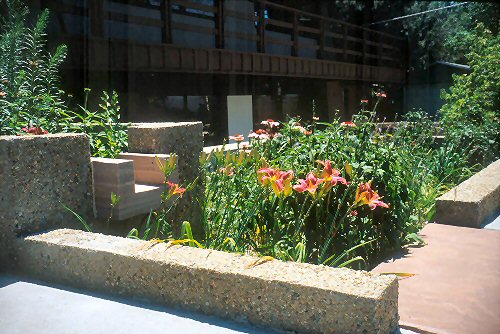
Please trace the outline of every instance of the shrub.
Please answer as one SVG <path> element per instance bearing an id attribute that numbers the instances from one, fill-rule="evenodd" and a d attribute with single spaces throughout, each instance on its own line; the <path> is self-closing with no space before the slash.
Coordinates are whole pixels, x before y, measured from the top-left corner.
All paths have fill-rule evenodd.
<path id="1" fill-rule="evenodd" d="M 206 235 L 204 243 L 207 247 L 223 250 L 254 253 L 276 257 L 280 259 L 331 265 L 362 264 L 362 258 L 370 268 L 387 252 L 408 242 L 432 216 L 435 198 L 459 180 L 468 175 L 467 167 L 460 155 L 454 154 L 452 146 L 438 148 L 433 136 L 435 132 L 434 121 L 421 112 L 409 113 L 392 134 L 380 131 L 375 111 L 363 110 L 349 122 L 300 124 L 300 119 L 291 119 L 278 130 L 276 122 L 269 120 L 262 123 L 267 127 L 252 134 L 252 149 L 233 153 L 216 152 L 202 159 L 206 188 L 203 219 Z M 384 96 L 377 95 L 377 104 Z"/>
<path id="2" fill-rule="evenodd" d="M 62 117 L 60 121 L 61 131 L 66 132 L 82 132 L 89 135 L 92 155 L 101 157 L 114 158 L 127 150 L 128 142 L 127 128 L 128 124 L 120 122 L 120 108 L 118 100 L 118 96 L 115 91 L 110 95 L 104 91 L 99 106 L 100 110 L 94 112 L 88 109 L 87 105 L 88 95 L 91 89 L 85 89 L 85 101 L 83 106 L 79 106 L 80 111 L 76 112 L 69 111 L 60 113 Z"/>
<path id="3" fill-rule="evenodd" d="M 500 144 L 498 135 L 500 130 L 500 38 L 481 26 L 477 27 L 473 44 L 467 57 L 472 71 L 468 74 L 454 76 L 454 83 L 449 93 L 441 92 L 445 103 L 441 110 L 443 128 L 448 141 L 458 147 L 468 147 L 474 161 L 486 164 L 500 158 Z"/>
<path id="4" fill-rule="evenodd" d="M 53 53 L 47 52 L 46 31 L 49 14 L 47 10 L 42 11 L 32 28 L 26 25 L 28 10 L 19 0 L 5 0 L 7 15 L 1 18 L 0 27 L 0 134 L 15 134 L 20 132 L 22 128 L 28 128 L 35 126 L 54 132 L 58 130 L 57 121 L 60 111 L 66 109 L 62 99 L 63 93 L 59 88 L 58 68 L 65 58 L 67 51 L 66 45 L 59 45 Z"/>
<path id="5" fill-rule="evenodd" d="M 27 26 L 28 10 L 19 0 L 5 0 L 6 16 L 1 18 L 0 25 L 0 135 L 37 135 L 60 132 L 84 132 L 90 136 L 92 156 L 115 157 L 127 148 L 127 139 L 126 124 L 120 123 L 120 109 L 116 92 L 109 94 L 104 92 L 99 105 L 100 111 L 90 111 L 87 105 L 87 98 L 90 90 L 86 88 L 84 105 L 78 107 L 76 111 L 71 111 L 66 102 L 64 93 L 60 86 L 58 70 L 66 56 L 67 49 L 65 45 L 59 45 L 53 53 L 47 52 L 46 30 L 49 17 L 49 10 L 43 10 L 32 27 Z"/>

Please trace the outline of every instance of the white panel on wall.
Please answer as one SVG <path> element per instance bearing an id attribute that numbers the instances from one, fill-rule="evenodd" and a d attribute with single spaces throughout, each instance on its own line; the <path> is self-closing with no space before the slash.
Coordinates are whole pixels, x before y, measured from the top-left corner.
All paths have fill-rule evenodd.
<path id="1" fill-rule="evenodd" d="M 239 96 L 227 96 L 228 122 L 228 131 L 229 135 L 239 134 L 243 134 L 247 141 L 249 132 L 253 129 L 252 96 L 250 95 L 241 95 Z"/>

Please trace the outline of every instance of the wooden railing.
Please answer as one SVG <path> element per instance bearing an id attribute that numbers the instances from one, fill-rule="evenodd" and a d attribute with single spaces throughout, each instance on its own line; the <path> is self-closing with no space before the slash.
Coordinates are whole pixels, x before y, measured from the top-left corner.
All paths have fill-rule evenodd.
<path id="1" fill-rule="evenodd" d="M 49 8 L 57 15 L 60 23 L 65 23 L 64 15 L 70 14 L 88 18 L 90 29 L 86 33 L 92 37 L 106 37 L 106 25 L 119 22 L 158 29 L 162 34 L 157 43 L 176 44 L 176 32 L 199 34 L 200 38 L 209 40 L 216 49 L 232 48 L 227 43 L 231 38 L 248 43 L 252 46 L 246 51 L 272 54 L 276 48 L 280 48 L 280 55 L 312 58 L 361 64 L 395 67 L 405 67 L 404 43 L 402 39 L 389 34 L 263 0 L 248 1 L 246 10 L 233 9 L 224 0 L 213 0 L 212 5 L 186 0 L 165 0 L 153 5 L 147 0 L 88 0 L 88 6 L 71 5 L 62 1 L 45 1 Z M 246 23 L 246 29 L 238 29 L 238 24 L 227 25 L 229 20 Z M 128 6 L 129 10 L 119 12 L 110 5 Z M 134 11 L 134 8 L 148 11 L 148 15 Z M 208 24 L 199 25 L 200 21 Z M 63 33 L 66 28 L 62 27 Z"/>

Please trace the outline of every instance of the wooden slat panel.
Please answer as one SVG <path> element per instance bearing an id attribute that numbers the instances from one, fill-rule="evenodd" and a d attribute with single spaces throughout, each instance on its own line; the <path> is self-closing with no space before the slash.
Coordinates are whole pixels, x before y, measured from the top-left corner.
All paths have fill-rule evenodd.
<path id="1" fill-rule="evenodd" d="M 80 6 L 76 5 L 72 5 L 57 1 L 58 2 L 52 1 L 47 1 L 46 4 L 47 7 L 50 11 L 59 13 L 76 15 L 81 16 L 87 16 L 87 8 Z"/>
<path id="2" fill-rule="evenodd" d="M 291 23 L 286 22 L 274 19 L 269 19 L 266 21 L 268 25 L 271 25 L 279 27 L 288 28 L 290 29 L 293 28 L 293 24 Z"/>
<path id="3" fill-rule="evenodd" d="M 153 68 L 162 68 L 164 65 L 163 48 L 159 45 L 154 45 L 150 46 L 150 66 Z"/>
<path id="4" fill-rule="evenodd" d="M 283 74 L 287 74 L 288 72 L 287 64 L 287 60 L 285 58 L 279 57 L 280 69 L 280 73 Z"/>
<path id="5" fill-rule="evenodd" d="M 293 42 L 288 40 L 280 40 L 282 39 L 266 37 L 266 42 L 272 44 L 276 44 L 289 46 L 293 46 Z M 302 47 L 302 44 L 301 45 Z"/>
<path id="6" fill-rule="evenodd" d="M 253 21 L 258 21 L 258 16 L 257 16 L 254 14 L 250 14 L 245 12 L 241 12 L 225 8 L 227 9 L 224 10 L 225 16 L 228 16 L 236 18 L 250 21 L 255 22 Z"/>
<path id="7" fill-rule="evenodd" d="M 194 2 L 183 0 L 172 0 L 172 3 L 175 4 L 188 8 L 192 9 L 196 9 L 202 11 L 212 13 L 216 13 L 217 9 L 216 8 L 212 6 Z"/>
<path id="8" fill-rule="evenodd" d="M 318 34 L 320 33 L 320 29 L 312 28 L 311 27 L 299 26 L 298 29 L 299 31 L 310 32 L 308 33 Z"/>
<path id="9" fill-rule="evenodd" d="M 113 12 L 105 12 L 104 18 L 111 21 L 123 22 L 131 24 L 146 25 L 148 26 L 163 27 L 163 21 L 161 20 L 146 17 L 138 16 L 134 16 L 121 13 Z"/>
<path id="10" fill-rule="evenodd" d="M 242 72 L 243 70 L 242 61 L 242 57 L 240 53 L 233 53 L 232 56 L 232 67 L 231 71 L 234 72 Z"/>
<path id="11" fill-rule="evenodd" d="M 251 72 L 252 70 L 252 55 L 248 54 L 242 54 L 242 70 L 245 72 Z"/>
<path id="12" fill-rule="evenodd" d="M 234 37 L 246 40 L 258 41 L 259 40 L 259 36 L 256 34 L 248 34 L 240 32 L 228 31 L 227 30 L 224 32 L 226 37 Z"/>
<path id="13" fill-rule="evenodd" d="M 328 37 L 338 38 L 341 39 L 343 38 L 343 34 L 331 32 L 329 31 L 325 31 L 325 35 Z"/>
<path id="14" fill-rule="evenodd" d="M 331 53 L 343 53 L 344 50 L 342 49 L 329 47 L 325 47 L 324 50 Z"/>
<path id="15" fill-rule="evenodd" d="M 253 72 L 256 73 L 262 72 L 262 57 L 259 55 L 253 54 L 252 57 L 252 62 Z"/>
<path id="16" fill-rule="evenodd" d="M 132 44 L 121 41 L 111 41 L 101 38 L 99 39 L 91 39 L 85 44 L 91 55 L 88 69 L 129 70 L 175 72 L 226 74 L 231 73 L 277 76 L 285 76 L 348 80 L 394 82 L 401 83 L 405 81 L 404 69 L 329 61 L 253 53 L 249 53 L 217 49 L 196 49 L 164 44 L 160 45 L 150 44 Z M 79 50 L 83 44 L 82 39 L 75 39 L 71 42 L 63 41 L 71 45 L 76 45 L 72 49 Z M 395 62 L 390 57 L 384 55 L 383 60 L 389 65 Z M 82 59 L 71 59 L 72 63 L 83 64 Z M 360 57 L 360 52 L 348 51 Z M 385 73 L 381 77 L 379 73 Z"/>
<path id="17" fill-rule="evenodd" d="M 270 58 L 269 56 L 265 55 L 261 57 L 262 62 L 262 66 L 261 71 L 264 73 L 269 73 L 271 71 Z"/>
<path id="18" fill-rule="evenodd" d="M 200 26 L 196 26 L 178 22 L 172 22 L 172 29 L 176 29 L 204 34 L 213 35 L 218 34 L 217 29 L 208 27 Z"/>

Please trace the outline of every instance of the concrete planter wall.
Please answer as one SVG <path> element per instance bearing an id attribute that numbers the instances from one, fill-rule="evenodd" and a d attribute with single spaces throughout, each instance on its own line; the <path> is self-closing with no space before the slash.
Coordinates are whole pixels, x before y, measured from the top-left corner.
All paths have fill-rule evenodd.
<path id="1" fill-rule="evenodd" d="M 93 215 L 93 202 L 92 173 L 90 159 L 89 137 L 83 134 L 54 134 L 38 136 L 0 136 L 0 265 L 4 267 L 11 266 L 16 258 L 16 241 L 22 236 L 54 228 L 66 227 L 81 228 L 79 224 L 71 213 L 63 207 L 64 204 L 87 219 L 91 219 Z"/>

